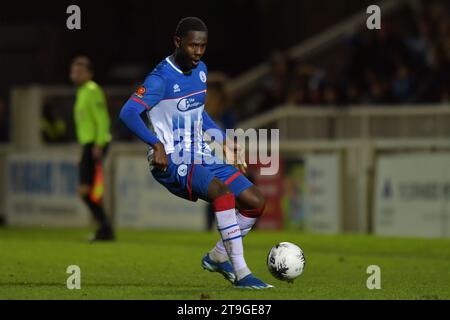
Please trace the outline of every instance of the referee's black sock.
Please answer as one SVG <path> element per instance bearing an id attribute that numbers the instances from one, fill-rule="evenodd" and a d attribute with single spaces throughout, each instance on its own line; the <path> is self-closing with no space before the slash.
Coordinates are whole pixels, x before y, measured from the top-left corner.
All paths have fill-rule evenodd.
<path id="1" fill-rule="evenodd" d="M 100 228 L 103 229 L 111 230 L 112 228 L 106 215 L 102 206 L 94 202 L 90 199 L 89 195 L 85 195 L 87 196 L 83 196 L 83 201 L 86 203 L 95 219 L 100 223 Z"/>

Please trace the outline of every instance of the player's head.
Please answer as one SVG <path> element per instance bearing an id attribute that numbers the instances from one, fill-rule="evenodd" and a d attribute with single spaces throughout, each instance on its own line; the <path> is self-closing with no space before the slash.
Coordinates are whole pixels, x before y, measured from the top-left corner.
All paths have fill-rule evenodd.
<path id="1" fill-rule="evenodd" d="M 84 56 L 77 56 L 72 60 L 70 72 L 70 77 L 72 81 L 75 85 L 79 86 L 92 79 L 94 74 L 93 69 L 93 65 L 91 61 L 88 57 Z"/>
<path id="2" fill-rule="evenodd" d="M 175 31 L 174 42 L 176 49 L 175 53 L 177 62 L 185 72 L 197 67 L 206 49 L 208 33 L 208 30 L 205 24 L 201 19 L 194 17 L 187 17 L 180 20 Z"/>

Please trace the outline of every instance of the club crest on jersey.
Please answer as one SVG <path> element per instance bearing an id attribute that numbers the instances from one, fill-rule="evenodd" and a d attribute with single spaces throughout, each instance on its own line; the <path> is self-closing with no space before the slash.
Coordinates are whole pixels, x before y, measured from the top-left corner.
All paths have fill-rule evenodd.
<path id="1" fill-rule="evenodd" d="M 176 83 L 173 87 L 173 92 L 175 93 L 180 92 L 180 86 L 177 84 Z"/>
<path id="2" fill-rule="evenodd" d="M 136 90 L 135 94 L 140 98 L 144 98 L 143 97 L 146 91 L 146 88 L 142 86 L 141 86 Z"/>
<path id="3" fill-rule="evenodd" d="M 204 71 L 200 71 L 199 74 L 200 80 L 204 83 L 205 83 L 207 79 L 206 75 Z"/>
<path id="4" fill-rule="evenodd" d="M 180 111 L 185 111 L 189 109 L 190 103 L 189 99 L 185 98 L 184 98 L 180 100 L 177 105 L 177 109 Z"/>
<path id="5" fill-rule="evenodd" d="M 183 176 L 182 177 L 187 175 L 187 165 L 183 164 L 179 166 L 177 170 L 179 176 Z"/>

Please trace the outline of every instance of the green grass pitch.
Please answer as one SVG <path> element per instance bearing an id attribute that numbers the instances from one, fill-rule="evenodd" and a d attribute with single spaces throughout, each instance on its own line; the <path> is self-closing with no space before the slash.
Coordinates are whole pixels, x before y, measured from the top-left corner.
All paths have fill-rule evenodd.
<path id="1" fill-rule="evenodd" d="M 450 299 L 450 240 L 384 238 L 360 235 L 345 235 L 333 236 L 315 235 L 298 232 L 273 232 L 253 231 L 244 240 L 245 252 L 248 263 L 254 274 L 276 286 L 274 289 L 259 291 L 235 289 L 218 274 L 203 270 L 200 265 L 201 256 L 217 241 L 218 233 L 175 231 L 144 231 L 118 230 L 118 242 L 89 244 L 85 241 L 87 230 L 70 229 L 0 228 L 0 299 Z M 289 241 L 297 244 L 304 250 L 307 261 L 306 270 L 292 285 L 272 278 L 266 267 L 266 256 L 271 246 L 282 241 Z M 78 265 L 81 269 L 81 290 L 69 290 L 66 286 L 67 275 L 66 270 L 69 265 Z M 381 269 L 381 290 L 368 290 L 365 283 L 370 275 L 365 271 L 369 265 L 378 265 Z"/>

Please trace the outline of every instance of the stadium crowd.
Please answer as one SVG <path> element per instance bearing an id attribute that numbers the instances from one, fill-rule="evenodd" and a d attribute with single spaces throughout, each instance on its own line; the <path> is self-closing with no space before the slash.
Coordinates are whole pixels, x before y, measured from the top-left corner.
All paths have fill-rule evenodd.
<path id="1" fill-rule="evenodd" d="M 338 59 L 333 63 L 341 65 L 337 75 L 323 67 L 302 61 L 291 61 L 284 52 L 276 52 L 272 58 L 270 72 L 261 83 L 254 97 L 249 100 L 249 109 L 253 109 L 252 114 L 265 112 L 276 106 L 291 104 L 301 106 L 349 106 L 359 104 L 369 105 L 400 104 L 445 103 L 450 101 L 450 23 L 448 9 L 445 4 L 440 3 L 427 7 L 426 14 L 419 18 L 413 32 L 403 32 L 393 28 L 388 22 L 383 22 L 382 29 L 375 32 L 362 31 L 351 35 L 345 40 L 346 59 L 343 61 Z"/>

